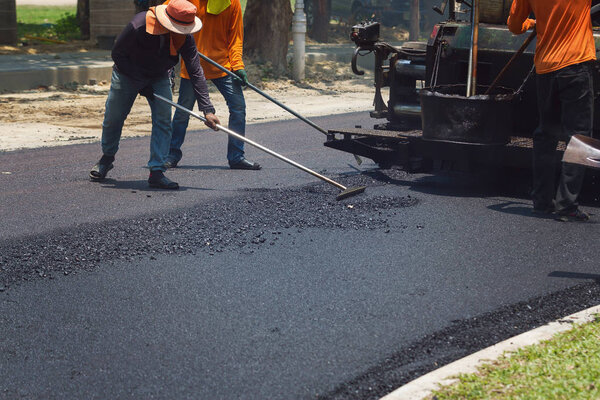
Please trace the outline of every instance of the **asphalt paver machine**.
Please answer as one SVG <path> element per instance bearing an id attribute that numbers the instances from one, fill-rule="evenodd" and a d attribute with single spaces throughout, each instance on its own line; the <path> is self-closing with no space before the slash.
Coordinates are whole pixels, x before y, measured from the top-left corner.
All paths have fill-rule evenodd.
<path id="1" fill-rule="evenodd" d="M 533 60 L 535 40 L 514 62 L 503 76 L 492 98 L 479 104 L 475 101 L 464 102 L 464 93 L 460 96 L 468 75 L 472 33 L 471 4 L 466 0 L 446 0 L 436 8 L 443 16 L 443 21 L 435 24 L 427 41 L 407 42 L 398 47 L 380 40 L 378 22 L 365 22 L 352 27 L 351 40 L 357 44 L 351 66 L 355 74 L 365 74 L 357 66 L 357 58 L 367 53 L 374 53 L 374 73 L 375 87 L 374 108 L 369 115 L 377 120 L 373 128 L 329 129 L 325 146 L 372 159 L 382 167 L 401 166 L 410 171 L 434 168 L 468 170 L 485 165 L 529 168 L 531 164 L 532 134 L 537 124 L 537 105 Z M 511 0 L 479 0 L 484 12 L 478 28 L 477 88 L 482 94 L 522 45 L 527 35 L 513 35 L 505 24 Z M 598 89 L 600 85 L 600 63 L 594 63 L 596 102 L 598 106 Z M 476 129 L 456 130 L 458 125 L 476 121 Z M 595 136 L 600 138 L 600 112 L 595 115 Z M 594 27 L 594 36 L 600 49 L 600 30 Z M 600 13 L 596 13 L 594 26 L 600 25 Z M 486 100 L 484 96 L 475 96 L 472 100 Z M 556 156 L 561 157 L 562 142 Z"/>

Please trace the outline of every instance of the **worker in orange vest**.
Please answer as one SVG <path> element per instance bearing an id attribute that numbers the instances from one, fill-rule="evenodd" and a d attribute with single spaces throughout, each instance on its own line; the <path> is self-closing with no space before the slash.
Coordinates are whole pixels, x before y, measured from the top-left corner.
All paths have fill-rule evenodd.
<path id="1" fill-rule="evenodd" d="M 534 59 L 537 79 L 537 93 L 539 116 L 539 124 L 533 136 L 533 209 L 534 213 L 551 214 L 555 212 L 560 221 L 587 221 L 590 215 L 579 209 L 577 200 L 583 184 L 585 167 L 563 163 L 558 189 L 555 189 L 556 149 L 559 140 L 562 136 L 568 141 L 572 135 L 579 134 L 591 136 L 593 128 L 593 119 L 594 97 L 591 67 L 590 62 L 597 59 L 590 12 L 592 0 L 514 0 L 507 23 L 511 33 L 520 34 L 535 28 L 537 32 L 537 41 Z M 528 18 L 533 11 L 536 20 Z"/>
<path id="2" fill-rule="evenodd" d="M 247 76 L 242 58 L 243 50 L 243 22 L 241 5 L 239 0 L 188 0 L 197 7 L 197 17 L 201 19 L 203 26 L 201 30 L 194 35 L 198 51 L 225 68 L 234 72 L 240 79 L 235 79 L 203 60 L 201 63 L 206 79 L 211 80 L 224 97 L 229 109 L 229 123 L 228 128 L 241 135 L 245 135 L 245 126 L 246 106 L 242 86 L 248 82 Z M 176 109 L 172 122 L 173 133 L 168 157 L 165 165 L 168 169 L 176 167 L 182 157 L 181 148 L 183 144 L 189 120 L 189 114 Z M 227 157 L 230 168 L 234 169 L 255 170 L 261 169 L 260 164 L 246 160 L 244 153 L 244 142 L 229 136 L 228 142 Z M 195 102 L 194 92 L 188 76 L 185 64 L 182 62 L 178 104 L 188 109 L 192 109 Z"/>

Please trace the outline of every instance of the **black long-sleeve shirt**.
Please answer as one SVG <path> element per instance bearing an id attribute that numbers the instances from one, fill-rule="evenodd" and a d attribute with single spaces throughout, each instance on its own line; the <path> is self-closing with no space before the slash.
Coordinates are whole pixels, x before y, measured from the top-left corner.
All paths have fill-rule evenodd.
<path id="1" fill-rule="evenodd" d="M 208 89 L 197 51 L 195 41 L 191 35 L 186 35 L 184 45 L 178 50 L 179 54 L 173 57 L 170 53 L 170 34 L 158 35 L 151 35 L 146 32 L 146 11 L 135 15 L 119 36 L 116 41 L 112 51 L 112 58 L 115 63 L 114 68 L 117 72 L 123 74 L 134 81 L 138 90 L 140 90 L 154 81 L 168 77 L 168 71 L 179 62 L 179 55 L 182 57 L 186 65 L 199 107 L 200 111 L 214 113 L 215 109 L 209 99 Z"/>

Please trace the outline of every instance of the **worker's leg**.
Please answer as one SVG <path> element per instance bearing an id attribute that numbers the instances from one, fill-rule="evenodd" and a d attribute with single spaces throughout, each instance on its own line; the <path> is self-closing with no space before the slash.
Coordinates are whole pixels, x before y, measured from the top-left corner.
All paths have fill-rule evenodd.
<path id="1" fill-rule="evenodd" d="M 148 100 L 152 113 L 152 129 L 150 151 L 150 158 L 148 164 L 149 169 L 152 171 L 156 170 L 165 171 L 164 163 L 169 152 L 169 147 L 171 140 L 171 106 L 165 102 L 158 99 Z M 168 99 L 172 99 L 172 95 L 169 78 L 165 78 L 151 84 L 155 93 Z"/>
<path id="2" fill-rule="evenodd" d="M 246 105 L 241 85 L 237 79 L 234 80 L 230 75 L 224 77 L 211 80 L 224 97 L 228 106 L 229 112 L 229 121 L 228 128 L 233 131 L 245 137 L 246 109 Z M 236 164 L 244 158 L 244 142 L 238 139 L 229 137 L 228 141 L 227 158 L 230 164 Z"/>
<path id="3" fill-rule="evenodd" d="M 539 119 L 539 124 L 533 135 L 533 185 L 532 196 L 534 209 L 543 211 L 552 209 L 555 194 L 556 162 L 556 149 L 560 132 L 560 107 L 554 73 L 537 75 L 537 95 Z"/>
<path id="4" fill-rule="evenodd" d="M 104 155 L 113 157 L 117 153 L 123 126 L 126 119 L 137 96 L 137 91 L 131 80 L 125 76 L 113 70 L 111 80 L 111 85 L 105 106 L 105 110 L 104 119 L 102 125 L 102 151 Z"/>
<path id="5" fill-rule="evenodd" d="M 189 114 L 177 109 L 174 114 L 171 125 L 172 129 L 172 138 L 171 138 L 169 154 L 166 160 L 176 165 L 181 160 L 182 156 L 181 148 L 183 144 L 188 126 L 190 117 Z M 178 104 L 187 109 L 192 110 L 196 100 L 191 80 L 182 78 L 180 84 L 178 102 Z"/>
<path id="6" fill-rule="evenodd" d="M 593 127 L 593 116 L 594 100 L 592 75 L 588 64 L 578 64 L 561 69 L 557 75 L 557 79 L 561 104 L 561 116 L 564 136 L 566 140 L 570 140 L 571 136 L 577 134 L 591 136 Z M 585 167 L 577 165 L 562 163 L 562 170 L 556 197 L 556 207 L 558 212 L 568 212 L 577 209 L 577 199 L 582 187 L 585 174 Z"/>

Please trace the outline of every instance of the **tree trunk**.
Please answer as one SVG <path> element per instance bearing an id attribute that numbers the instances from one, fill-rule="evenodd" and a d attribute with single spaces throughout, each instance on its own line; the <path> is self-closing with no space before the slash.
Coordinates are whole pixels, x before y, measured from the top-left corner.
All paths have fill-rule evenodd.
<path id="1" fill-rule="evenodd" d="M 90 39 L 90 7 L 89 0 L 77 0 L 77 11 L 76 13 L 77 19 L 80 29 L 82 39 L 86 40 Z"/>
<path id="2" fill-rule="evenodd" d="M 311 38 L 319 42 L 326 43 L 328 39 L 329 24 L 331 16 L 331 0 L 313 0 L 313 7 L 314 19 L 310 35 Z"/>
<path id="3" fill-rule="evenodd" d="M 420 7 L 419 0 L 411 0 L 411 18 L 409 36 L 409 40 L 414 41 L 418 41 L 420 34 Z"/>
<path id="4" fill-rule="evenodd" d="M 284 74 L 287 70 L 287 62 L 286 57 L 291 34 L 290 30 L 293 14 L 289 0 L 248 0 L 244 17 L 244 51 L 245 55 L 260 62 L 268 62 L 272 64 L 273 72 L 279 75 Z"/>

